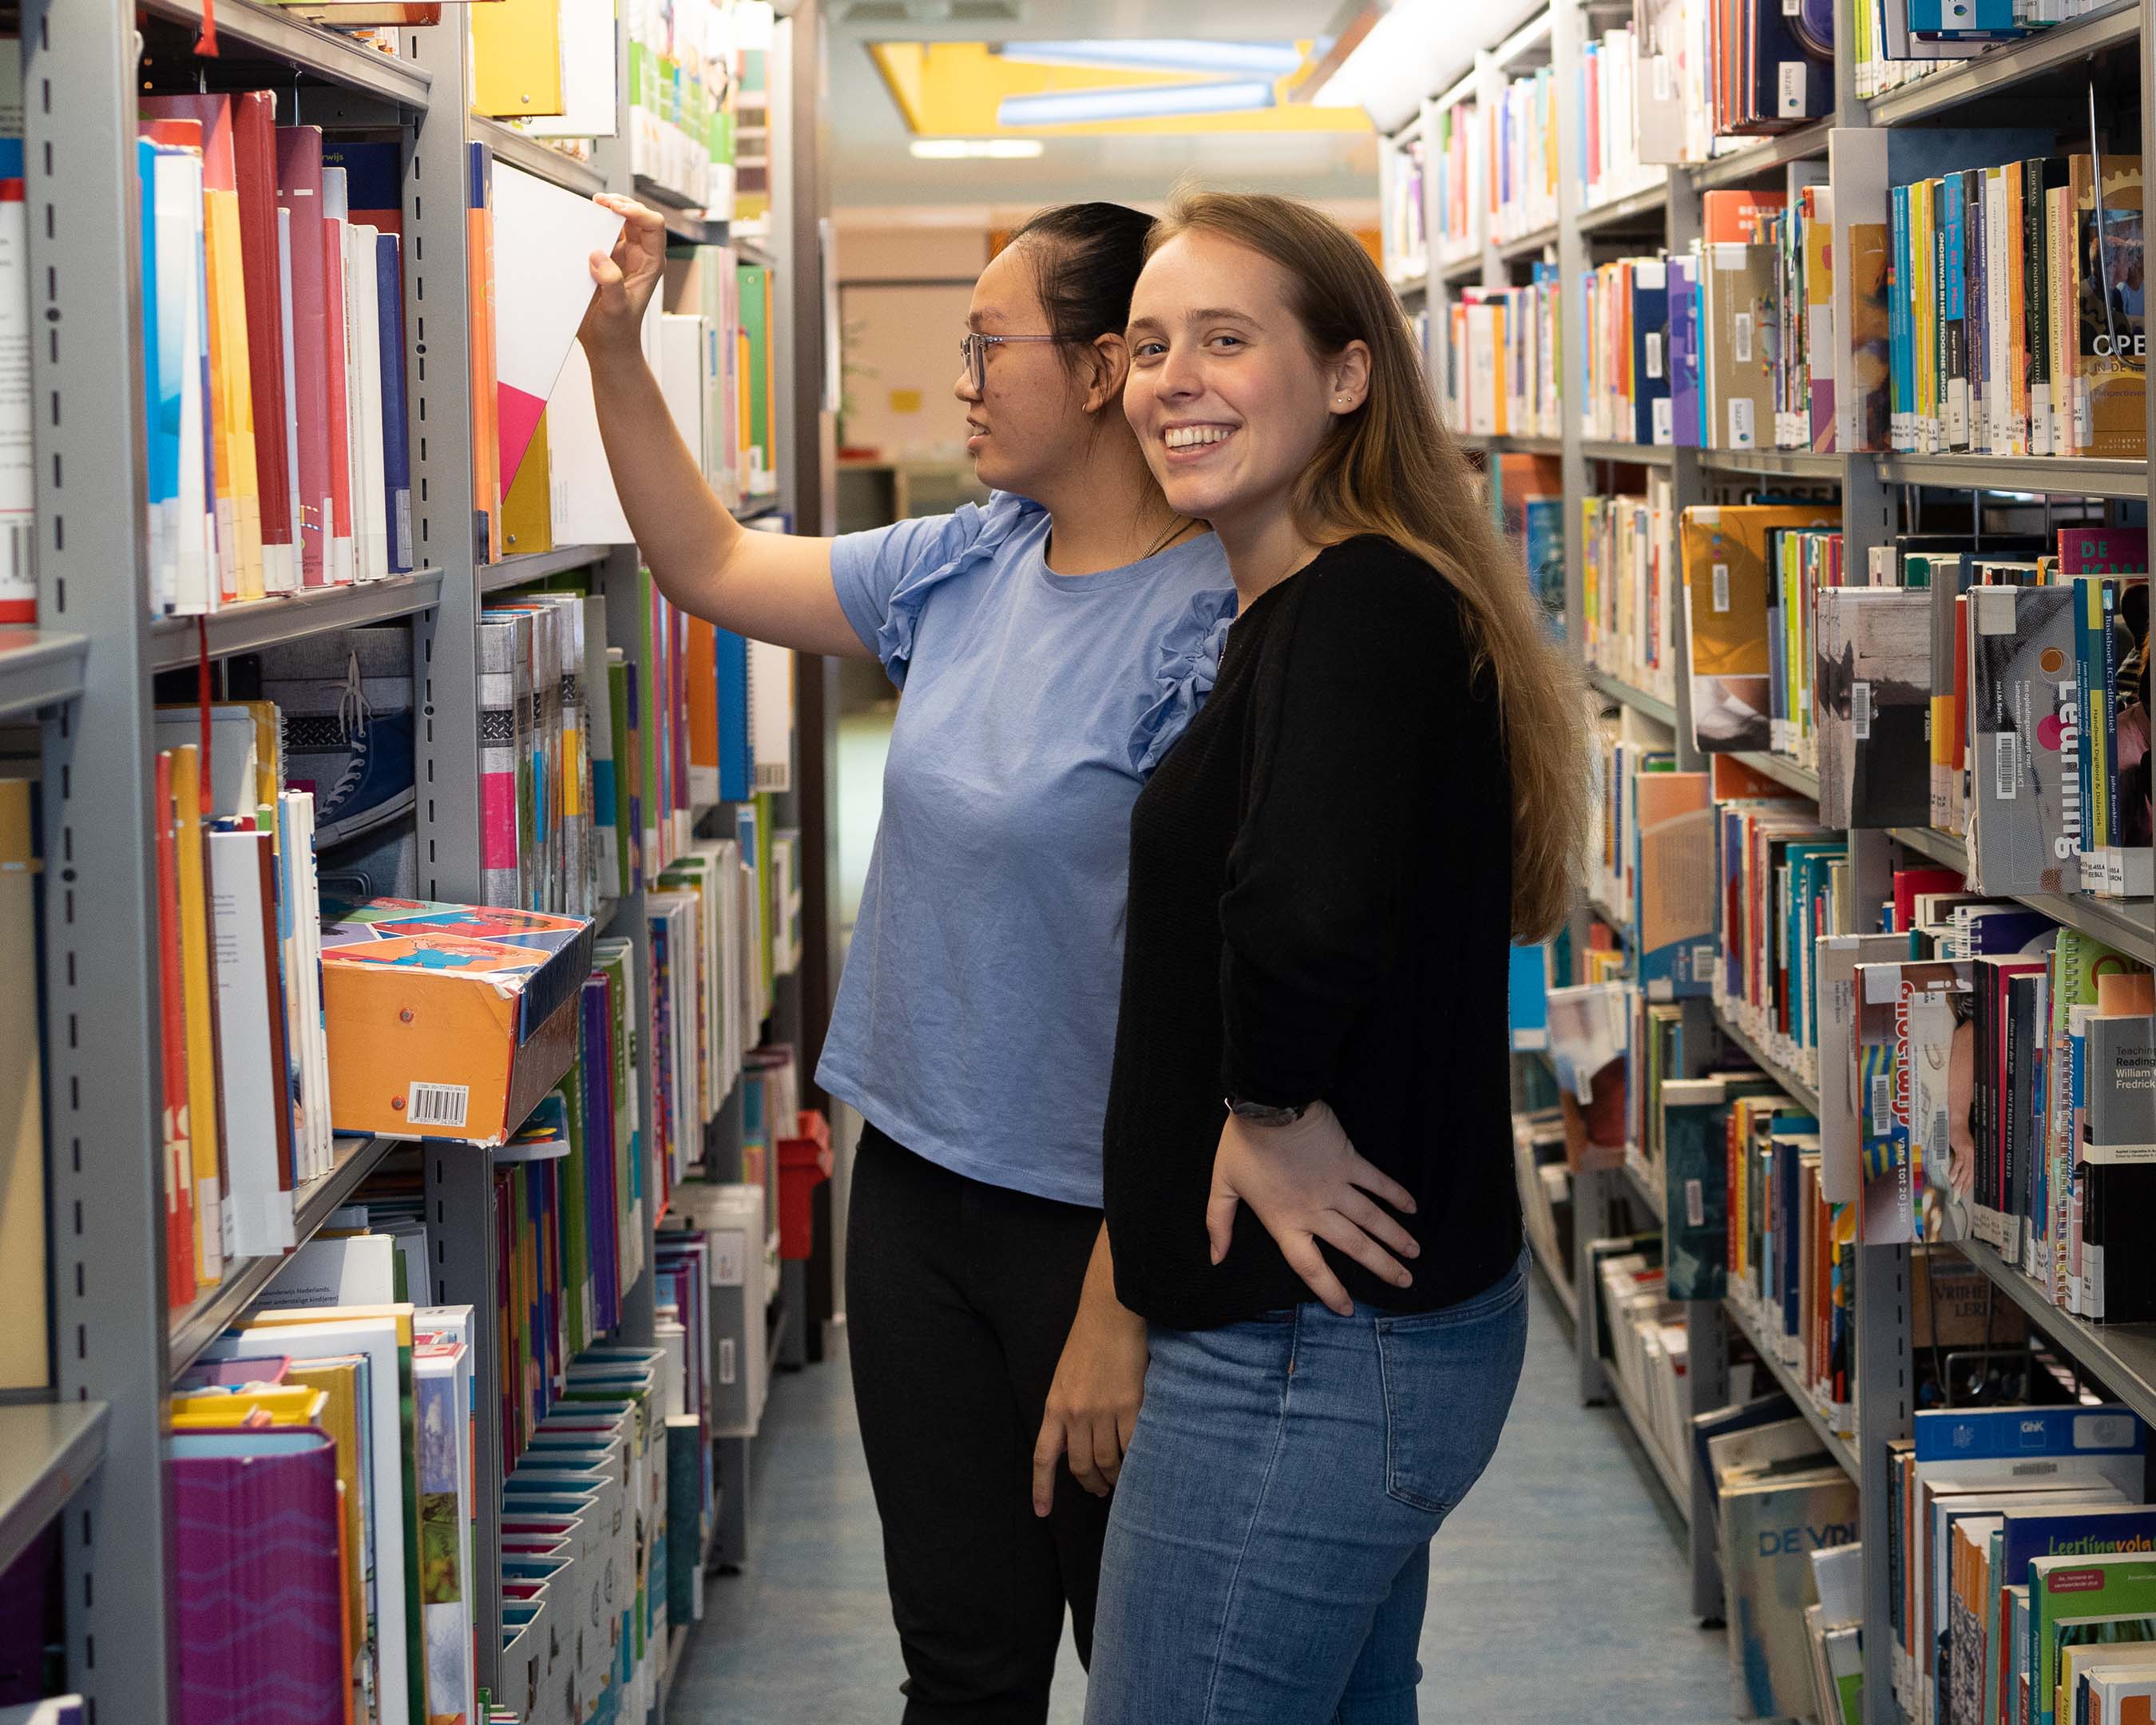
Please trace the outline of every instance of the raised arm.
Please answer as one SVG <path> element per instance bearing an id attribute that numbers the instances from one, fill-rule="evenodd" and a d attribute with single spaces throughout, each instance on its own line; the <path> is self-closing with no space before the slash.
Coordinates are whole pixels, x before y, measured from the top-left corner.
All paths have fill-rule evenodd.
<path id="1" fill-rule="evenodd" d="M 834 590 L 830 540 L 744 530 L 714 494 L 681 438 L 640 347 L 639 331 L 646 308 L 664 274 L 666 240 L 662 217 L 629 198 L 603 194 L 596 201 L 623 217 L 624 228 L 610 255 L 593 252 L 590 264 L 596 288 L 578 335 L 589 359 L 598 421 L 620 502 L 643 557 L 666 598 L 680 607 L 737 633 L 813 654 L 871 656 L 847 619 Z"/>

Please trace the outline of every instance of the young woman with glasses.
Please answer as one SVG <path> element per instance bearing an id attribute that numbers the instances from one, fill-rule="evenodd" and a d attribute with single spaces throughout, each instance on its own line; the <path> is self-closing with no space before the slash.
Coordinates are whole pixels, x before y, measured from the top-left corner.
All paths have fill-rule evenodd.
<path id="1" fill-rule="evenodd" d="M 1149 219 L 1101 203 L 1050 210 L 1023 227 L 976 284 L 955 388 L 988 505 L 832 539 L 745 531 L 706 487 L 640 354 L 638 329 L 665 262 L 662 218 L 626 198 L 603 198 L 625 223 L 612 256 L 593 254 L 594 299 L 582 330 L 614 483 L 645 560 L 670 600 L 727 629 L 811 653 L 877 658 L 905 692 L 891 738 L 880 828 L 817 1079 L 866 1121 L 853 1181 L 845 1273 L 852 1377 L 906 1667 L 906 1722 L 1042 1721 L 1067 1604 L 1087 1658 L 1106 1503 L 1137 1413 L 1146 1363 L 1143 1324 L 1116 1301 L 1101 1222 L 1101 1146 L 1119 985 L 1129 814 L 1140 787 L 1209 691 L 1235 598 L 1217 541 L 1166 503 L 1122 413 L 1125 323 Z"/>

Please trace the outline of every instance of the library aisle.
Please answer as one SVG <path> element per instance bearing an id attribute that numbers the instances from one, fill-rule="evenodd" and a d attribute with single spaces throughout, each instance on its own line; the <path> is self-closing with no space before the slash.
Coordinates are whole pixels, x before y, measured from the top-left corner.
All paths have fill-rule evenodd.
<path id="1" fill-rule="evenodd" d="M 1690 1616 L 1682 1527 L 1615 1409 L 1581 1407 L 1568 1325 L 1539 1276 L 1533 1282 L 1527 1359 L 1509 1423 L 1489 1471 L 1433 1545 L 1432 1584 L 1422 1640 L 1422 1717 L 1427 1725 L 1472 1725 L 1502 1717 L 1556 1722 L 1591 1717 L 1599 1725 L 1717 1725 L 1728 1718 L 1729 1675 L 1722 1635 Z M 674 1725 L 814 1725 L 891 1717 L 903 1669 L 890 1618 L 878 1527 L 855 1424 L 850 1376 L 842 1343 L 821 1368 L 775 1380 L 764 1417 L 772 1460 L 753 1487 L 761 1550 L 744 1574 L 707 1584 L 706 1623 L 671 1697 Z M 1050 1725 L 1081 1725 L 1084 1676 L 1066 1632 Z"/>

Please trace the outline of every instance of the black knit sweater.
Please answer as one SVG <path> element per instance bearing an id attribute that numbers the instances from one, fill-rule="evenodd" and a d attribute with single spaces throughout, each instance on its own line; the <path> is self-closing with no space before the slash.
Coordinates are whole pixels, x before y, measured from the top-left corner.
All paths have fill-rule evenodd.
<path id="1" fill-rule="evenodd" d="M 1396 1311 L 1431 1311 L 1481 1291 L 1510 1269 L 1522 1240 L 1510 1156 L 1507 995 L 1512 880 L 1508 776 L 1490 674 L 1473 670 L 1457 596 L 1429 565 L 1387 540 L 1365 536 L 1334 547 L 1251 603 L 1232 627 L 1214 691 L 1138 798 L 1132 816 L 1126 959 L 1105 1142 L 1106 1205 L 1119 1297 L 1148 1320 L 1186 1330 L 1240 1321 L 1312 1297 L 1246 1204 L 1224 1264 L 1210 1265 L 1204 1215 L 1226 1096 L 1281 1105 L 1327 1100 L 1361 1154 L 1414 1194 L 1419 1209 L 1406 1222 L 1422 1248 L 1408 1290 L 1384 1284 L 1327 1246 L 1326 1255 L 1354 1298 Z"/>

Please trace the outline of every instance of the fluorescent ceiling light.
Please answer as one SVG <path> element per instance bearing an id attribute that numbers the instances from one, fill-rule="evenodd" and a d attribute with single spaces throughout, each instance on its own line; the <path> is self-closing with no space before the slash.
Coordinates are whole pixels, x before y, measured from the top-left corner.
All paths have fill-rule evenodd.
<path id="1" fill-rule="evenodd" d="M 1504 32 L 1534 10 L 1539 0 L 1502 0 L 1478 7 L 1452 0 L 1393 0 L 1337 70 L 1309 99 L 1314 106 L 1363 108 L 1380 132 L 1392 132 L 1414 116 L 1424 99 L 1445 88 L 1472 64 L 1476 49 L 1495 33 Z"/>
<path id="2" fill-rule="evenodd" d="M 1029 159 L 1041 157 L 1045 146 L 1040 139 L 1022 138 L 955 139 L 916 139 L 910 141 L 910 154 L 917 159 L 945 160 L 978 158 L 997 159 Z"/>
<path id="3" fill-rule="evenodd" d="M 1086 123 L 1251 111 L 1274 106 L 1274 90 L 1270 81 L 1243 80 L 1184 85 L 1140 87 L 1060 92 L 1004 98 L 998 109 L 998 124 L 1005 126 Z"/>
<path id="4" fill-rule="evenodd" d="M 991 52 L 1012 64 L 1244 75 L 1276 79 L 1291 75 L 1303 64 L 1303 54 L 1290 42 L 1233 42 L 1178 39 L 1117 39 L 1012 42 L 993 46 Z"/>

